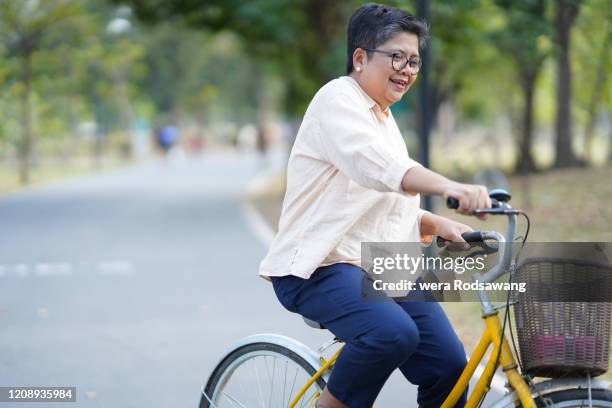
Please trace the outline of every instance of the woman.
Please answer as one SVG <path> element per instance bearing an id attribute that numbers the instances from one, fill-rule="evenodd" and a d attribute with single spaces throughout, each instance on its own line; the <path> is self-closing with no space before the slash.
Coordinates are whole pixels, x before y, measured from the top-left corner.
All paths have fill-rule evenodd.
<path id="1" fill-rule="evenodd" d="M 398 367 L 408 380 L 418 386 L 418 404 L 422 407 L 439 407 L 466 364 L 464 349 L 439 305 L 432 302 L 365 302 L 361 297 L 360 244 L 364 241 L 389 242 L 418 242 L 421 236 L 434 234 L 455 242 L 462 242 L 461 234 L 472 229 L 467 226 L 419 209 L 419 194 L 439 195 L 457 198 L 461 205 L 459 212 L 467 214 L 471 209 L 491 206 L 485 187 L 457 183 L 426 169 L 409 157 L 405 144 L 389 109 L 390 105 L 400 100 L 416 80 L 420 68 L 419 49 L 427 37 L 427 26 L 402 10 L 376 4 L 368 4 L 358 9 L 349 21 L 347 76 L 333 80 L 318 91 L 307 109 L 289 159 L 287 186 L 278 232 L 260 269 L 260 275 L 272 281 L 276 295 L 285 308 L 320 323 L 346 343 L 334 367 L 327 386 L 316 403 L 319 408 L 345 407 L 370 408 L 391 373 Z M 465 405 L 465 394 L 457 405 Z"/>

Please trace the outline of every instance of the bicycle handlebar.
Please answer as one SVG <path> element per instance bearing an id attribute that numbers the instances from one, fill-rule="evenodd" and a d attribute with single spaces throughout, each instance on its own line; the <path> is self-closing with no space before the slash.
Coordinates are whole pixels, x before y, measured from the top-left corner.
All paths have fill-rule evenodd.
<path id="1" fill-rule="evenodd" d="M 514 209 L 506 202 L 510 200 L 510 195 L 506 190 L 497 189 L 490 192 L 492 208 L 482 208 L 472 210 L 472 215 L 482 214 L 505 215 L 508 217 L 508 222 L 506 236 L 496 231 L 476 231 L 468 233 L 467 237 L 470 241 L 464 237 L 467 242 L 483 242 L 482 246 L 492 247 L 485 241 L 496 241 L 496 250 L 502 249 L 499 262 L 492 268 L 482 275 L 476 273 L 475 277 L 482 282 L 493 282 L 502 275 L 510 271 L 513 253 L 513 243 L 515 235 L 516 220 L 517 216 L 521 211 Z M 478 291 L 482 305 L 483 314 L 495 313 L 495 309 L 490 303 L 487 295 L 485 291 Z M 451 209 L 457 209 L 459 206 L 459 201 L 453 197 L 447 197 L 447 207 Z M 438 245 L 442 246 L 444 242 L 440 245 L 440 240 L 438 240 Z M 477 241 L 472 241 L 472 239 L 477 239 Z"/>
<path id="2" fill-rule="evenodd" d="M 520 213 L 520 211 L 513 209 L 504 202 L 491 197 L 492 208 L 479 208 L 472 210 L 471 214 L 474 215 L 481 214 L 504 215 L 515 215 Z M 452 197 L 447 197 L 447 208 L 452 209 L 457 209 L 459 206 L 459 202 L 456 198 Z"/>
<path id="3" fill-rule="evenodd" d="M 447 208 L 451 209 L 455 209 L 459 208 L 459 200 L 453 197 L 448 197 L 446 202 Z M 500 205 L 499 201 L 493 198 L 491 198 L 492 209 L 493 208 L 498 208 L 501 206 Z"/>
<path id="4" fill-rule="evenodd" d="M 465 232 L 461 234 L 463 239 L 467 242 L 470 243 L 478 243 L 483 242 L 484 238 L 483 232 L 481 231 L 468 231 L 470 232 Z M 437 239 L 437 245 L 440 247 L 444 246 L 449 241 L 443 238 L 438 236 Z"/>
<path id="5" fill-rule="evenodd" d="M 499 243 L 505 241 L 504 237 L 499 233 L 495 231 L 470 231 L 462 234 L 462 237 L 466 242 L 476 244 L 488 254 L 497 252 L 499 248 Z M 452 245 L 452 242 L 438 236 L 436 240 L 437 245 L 440 249 L 448 243 Z M 460 248 L 460 250 L 464 250 L 467 248 Z M 492 245 L 491 241 L 495 241 Z M 452 247 L 450 247 L 451 251 Z"/>

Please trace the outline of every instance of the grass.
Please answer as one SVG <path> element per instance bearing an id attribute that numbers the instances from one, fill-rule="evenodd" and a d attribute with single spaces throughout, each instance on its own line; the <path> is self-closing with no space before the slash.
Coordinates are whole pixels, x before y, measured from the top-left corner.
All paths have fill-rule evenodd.
<path id="1" fill-rule="evenodd" d="M 41 160 L 37 166 L 33 166 L 30 170 L 30 180 L 28 184 L 24 185 L 19 181 L 18 169 L 16 165 L 11 165 L 4 163 L 0 163 L 0 196 L 16 191 L 28 186 L 43 185 L 52 182 L 78 176 L 116 168 L 126 164 L 126 162 L 115 158 L 108 157 L 103 159 L 97 164 L 90 158 L 73 158 L 68 161 L 56 160 Z"/>
<path id="2" fill-rule="evenodd" d="M 523 209 L 529 214 L 531 221 L 530 242 L 612 242 L 612 236 L 612 178 L 612 167 L 559 170 L 532 175 L 511 177 L 509 181 L 512 198 L 511 202 L 514 207 Z M 468 352 L 474 349 L 481 335 L 483 324 L 481 320 L 479 303 L 441 303 Z M 249 199 L 270 225 L 276 228 L 280 214 L 286 181 L 283 174 L 279 174 L 275 179 L 270 180 L 268 187 L 264 192 Z M 460 215 L 446 209 L 442 200 L 438 199 L 434 201 L 436 213 L 468 224 L 475 229 L 505 231 L 505 217 L 491 217 L 486 221 Z M 525 224 L 522 219 L 517 230 L 518 235 L 525 233 Z M 612 380 L 610 369 L 601 379 Z"/>
<path id="3" fill-rule="evenodd" d="M 612 167 L 560 170 L 530 176 L 514 177 L 510 179 L 510 190 L 513 195 L 511 203 L 515 208 L 521 208 L 529 214 L 532 224 L 532 229 L 529 235 L 529 242 L 569 242 L 592 241 L 608 242 L 612 241 L 612 208 L 609 204 L 612 199 Z M 475 229 L 490 229 L 505 230 L 505 220 L 501 217 L 492 217 L 486 221 L 480 221 L 474 218 L 459 215 L 445 208 L 439 199 L 436 203 L 437 213 L 468 224 Z"/>

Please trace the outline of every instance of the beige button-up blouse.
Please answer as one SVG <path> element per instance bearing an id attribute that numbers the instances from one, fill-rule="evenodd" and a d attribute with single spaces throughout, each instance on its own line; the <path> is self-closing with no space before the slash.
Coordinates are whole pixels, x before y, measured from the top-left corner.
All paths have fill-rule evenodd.
<path id="1" fill-rule="evenodd" d="M 420 195 L 411 195 L 402 191 L 401 182 L 407 170 L 420 164 L 410 158 L 404 140 L 390 111 L 383 112 L 373 99 L 368 96 L 353 78 L 345 76 L 331 81 L 316 93 L 305 114 L 289 158 L 287 174 L 287 187 L 277 233 L 266 256 L 261 263 L 259 273 L 263 277 L 293 275 L 307 279 L 320 266 L 343 262 L 360 266 L 361 242 L 420 242 L 420 221 L 424 211 L 419 208 Z"/>

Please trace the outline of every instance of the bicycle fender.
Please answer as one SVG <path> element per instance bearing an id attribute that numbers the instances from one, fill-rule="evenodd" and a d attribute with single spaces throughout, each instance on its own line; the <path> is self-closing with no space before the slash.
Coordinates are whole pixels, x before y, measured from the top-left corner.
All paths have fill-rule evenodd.
<path id="1" fill-rule="evenodd" d="M 544 395 L 554 391 L 560 391 L 568 389 L 583 388 L 588 388 L 589 383 L 587 378 L 567 378 L 563 379 L 553 379 L 537 383 L 532 389 L 532 395 L 536 397 L 538 392 Z M 515 392 L 505 394 L 504 397 L 494 403 L 490 408 L 514 408 L 518 398 Z M 590 382 L 591 389 L 600 389 L 607 390 L 612 389 L 612 383 L 604 380 L 591 379 Z"/>

